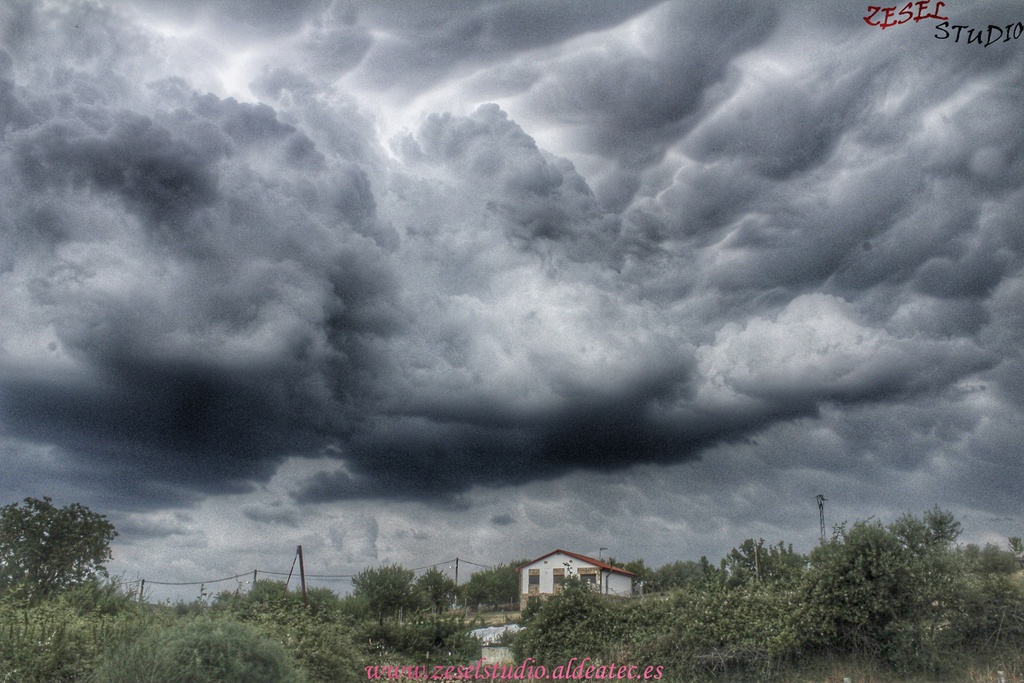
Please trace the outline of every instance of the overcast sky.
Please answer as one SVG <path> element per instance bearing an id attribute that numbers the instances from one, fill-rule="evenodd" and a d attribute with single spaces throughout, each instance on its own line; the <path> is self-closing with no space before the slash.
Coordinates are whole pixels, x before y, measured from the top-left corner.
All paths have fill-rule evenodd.
<path id="1" fill-rule="evenodd" d="M 345 574 L 392 561 L 416 568 L 456 557 L 487 565 L 564 549 L 654 565 L 706 555 L 714 562 L 749 536 L 810 550 L 820 534 L 815 494 L 826 496 L 826 525 L 943 507 L 963 521 L 965 541 L 1001 543 L 1024 532 L 1024 269 L 1024 25 L 1020 1 L 950 0 L 931 17 L 882 28 L 866 23 L 867 3 L 767 0 L 247 1 L 47 2 L 10 0 L 0 10 L 0 504 L 43 495 L 105 513 L 119 530 L 111 571 L 130 580 L 197 581 L 260 569 L 286 572 L 301 542 L 310 573 Z M 991 26 L 985 46 L 968 37 Z"/>

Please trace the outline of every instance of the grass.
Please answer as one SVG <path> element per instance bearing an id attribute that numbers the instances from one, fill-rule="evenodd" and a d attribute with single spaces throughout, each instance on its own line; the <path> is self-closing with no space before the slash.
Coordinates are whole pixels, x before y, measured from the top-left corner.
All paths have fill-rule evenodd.
<path id="1" fill-rule="evenodd" d="M 813 660 L 795 662 L 780 672 L 774 683 L 843 683 L 848 680 L 852 683 L 1024 683 L 1024 652 L 1010 647 L 1001 652 L 968 655 L 958 658 L 958 665 L 943 674 L 909 673 L 895 672 L 876 661 L 870 659 L 850 657 L 820 657 Z"/>

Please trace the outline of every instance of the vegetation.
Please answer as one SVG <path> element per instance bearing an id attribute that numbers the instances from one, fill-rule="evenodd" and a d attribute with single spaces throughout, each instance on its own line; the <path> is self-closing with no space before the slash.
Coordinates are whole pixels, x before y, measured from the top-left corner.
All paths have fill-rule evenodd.
<path id="1" fill-rule="evenodd" d="M 404 611 L 410 614 L 425 604 L 424 595 L 415 588 L 415 571 L 394 564 L 377 568 L 368 568 L 356 575 L 352 580 L 353 594 L 356 598 L 365 601 L 370 611 L 380 619 L 397 616 Z"/>
<path id="2" fill-rule="evenodd" d="M 256 630 L 234 621 L 190 620 L 161 629 L 148 631 L 139 639 L 122 642 L 100 661 L 93 674 L 94 681 L 106 683 L 302 683 L 306 679 L 289 661 L 283 646 L 279 642 L 260 635 Z"/>
<path id="3" fill-rule="evenodd" d="M 34 602 L 75 585 L 106 575 L 104 564 L 111 556 L 109 544 L 118 534 L 104 516 L 92 512 L 78 503 L 57 509 L 49 499 L 26 498 L 20 506 L 16 503 L 0 508 L 0 592 L 7 592 Z"/>
<path id="4" fill-rule="evenodd" d="M 936 508 L 919 517 L 908 514 L 889 524 L 871 520 L 835 528 L 833 537 L 804 556 L 783 543 L 746 539 L 718 563 L 678 561 L 653 570 L 640 559 L 622 565 L 644 582 L 642 599 L 609 601 L 575 577 L 567 578 L 559 595 L 530 607 L 521 617 L 526 626 L 511 642 L 515 656 L 554 671 L 574 658 L 599 667 L 616 662 L 661 672 L 661 681 L 795 681 L 852 679 L 883 681 L 999 680 L 1024 682 L 1024 582 L 1021 575 L 1024 542 L 1010 538 L 1007 548 L 958 544 L 960 525 L 949 513 Z M 339 682 L 366 680 L 367 668 L 467 664 L 480 658 L 480 644 L 471 637 L 466 605 L 506 605 L 518 592 L 516 562 L 477 572 L 461 587 L 439 570 L 417 574 L 396 564 L 367 570 L 356 576 L 354 594 L 343 598 L 326 589 L 310 589 L 306 599 L 278 581 L 257 581 L 249 591 L 226 592 L 185 605 L 150 604 L 137 601 L 101 573 L 113 529 L 100 517 L 79 506 L 57 510 L 46 499 L 2 509 L 5 516 L 30 529 L 58 518 L 71 521 L 55 525 L 38 542 L 48 558 L 80 557 L 81 562 L 50 561 L 66 570 L 42 575 L 27 561 L 5 569 L 4 591 L 0 597 L 0 681 L 7 683 L 232 681 Z M 54 542 L 78 520 L 95 533 L 93 545 Z M 32 547 L 21 540 L 4 549 L 6 563 Z"/>
<path id="5" fill-rule="evenodd" d="M 492 568 L 476 572 L 472 575 L 467 583 L 461 587 L 463 604 L 473 608 L 506 606 L 514 603 L 518 606 L 519 596 L 519 575 L 515 568 L 528 563 L 532 560 L 528 558 L 520 560 L 507 564 L 500 564 Z"/>
<path id="6" fill-rule="evenodd" d="M 436 612 L 443 612 L 455 606 L 458 593 L 458 587 L 455 581 L 436 568 L 432 568 L 416 579 L 416 587 L 423 596 L 425 604 Z"/>
<path id="7" fill-rule="evenodd" d="M 607 602 L 577 582 L 568 583 L 561 593 L 531 611 L 529 627 L 517 637 L 513 650 L 519 659 L 531 657 L 550 669 L 573 658 L 589 657 L 594 661 L 664 666 L 665 680 L 807 680 L 807 676 L 828 677 L 830 671 L 868 670 L 875 680 L 965 680 L 972 662 L 984 661 L 1018 682 L 1024 672 L 1024 586 L 1020 574 L 1021 544 L 1011 541 L 1009 551 L 993 546 L 956 545 L 961 528 L 950 513 L 935 508 L 919 518 L 908 514 L 888 526 L 874 520 L 837 528 L 832 539 L 803 556 L 781 543 L 771 546 L 749 539 L 732 550 L 716 569 L 708 563 L 676 563 L 663 569 L 681 577 L 675 590 L 624 603 Z M 660 574 L 635 561 L 624 566 L 656 586 Z"/>

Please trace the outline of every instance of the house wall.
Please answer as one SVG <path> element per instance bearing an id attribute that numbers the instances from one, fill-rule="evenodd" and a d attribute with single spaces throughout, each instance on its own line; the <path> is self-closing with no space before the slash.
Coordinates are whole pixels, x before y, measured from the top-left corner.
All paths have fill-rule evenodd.
<path id="1" fill-rule="evenodd" d="M 632 582 L 629 576 L 601 569 L 595 565 L 561 553 L 556 553 L 524 567 L 520 571 L 521 608 L 525 608 L 530 596 L 548 596 L 554 594 L 554 582 L 555 570 L 560 570 L 569 575 L 581 575 L 591 573 L 596 575 L 595 585 L 599 592 L 627 597 L 632 595 Z M 534 586 L 532 592 L 529 582 L 531 570 L 535 571 L 539 578 L 539 584 Z"/>
<path id="2" fill-rule="evenodd" d="M 539 561 L 522 568 L 520 574 L 521 593 L 529 594 L 529 569 L 539 570 L 540 581 L 539 588 L 539 594 L 552 594 L 554 590 L 554 569 L 564 570 L 571 568 L 573 574 L 577 573 L 577 569 L 582 567 L 591 568 L 597 568 L 593 565 L 561 553 L 556 553 Z M 567 569 L 565 562 L 569 564 Z"/>
<path id="3" fill-rule="evenodd" d="M 613 595 L 618 595 L 628 597 L 632 596 L 632 581 L 630 576 L 617 573 L 609 573 L 607 578 L 608 584 L 608 588 L 607 593 Z"/>

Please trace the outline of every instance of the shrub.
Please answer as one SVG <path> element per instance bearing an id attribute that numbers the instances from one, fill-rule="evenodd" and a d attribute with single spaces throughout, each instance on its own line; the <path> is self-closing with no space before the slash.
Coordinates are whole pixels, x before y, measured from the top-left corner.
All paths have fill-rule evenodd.
<path id="1" fill-rule="evenodd" d="M 515 561 L 509 564 L 500 564 L 490 569 L 474 572 L 468 581 L 459 588 L 462 601 L 471 608 L 514 604 L 518 602 L 520 589 L 520 577 L 515 568 L 528 563 L 532 560 L 528 558 Z"/>
<path id="2" fill-rule="evenodd" d="M 123 591 L 121 586 L 116 580 L 102 581 L 95 577 L 81 584 L 69 588 L 59 596 L 58 602 L 71 606 L 81 615 L 91 614 L 100 615 L 115 615 L 136 607 L 131 597 Z"/>
<path id="3" fill-rule="evenodd" d="M 529 657 L 550 669 L 559 664 L 565 664 L 571 657 L 599 659 L 605 656 L 619 634 L 617 625 L 620 621 L 610 603 L 577 578 L 573 577 L 565 580 L 561 592 L 539 605 L 526 628 L 518 634 L 513 644 L 513 653 L 518 661 Z"/>
<path id="4" fill-rule="evenodd" d="M 352 578 L 353 595 L 366 600 L 372 614 L 376 614 L 381 619 L 402 614 L 407 615 L 424 607 L 424 596 L 414 587 L 415 573 L 397 564 L 393 564 L 376 568 L 367 568 Z"/>
<path id="5" fill-rule="evenodd" d="M 258 581 L 249 593 L 221 593 L 214 601 L 213 612 L 249 624 L 261 633 L 282 643 L 289 654 L 303 669 L 310 681 L 335 683 L 354 682 L 362 672 L 366 657 L 356 645 L 350 617 L 345 613 L 344 602 L 328 589 L 317 588 L 307 591 L 308 604 L 304 604 L 300 593 L 288 591 L 284 583 L 275 581 Z"/>
<path id="6" fill-rule="evenodd" d="M 469 627 L 461 618 L 422 616 L 402 623 L 391 620 L 380 622 L 364 622 L 361 626 L 361 639 L 373 644 L 373 654 L 382 661 L 406 660 L 410 663 L 421 664 L 425 661 L 432 663 L 461 664 L 478 659 L 481 652 L 480 641 L 469 635 Z"/>
<path id="7" fill-rule="evenodd" d="M 263 636 L 250 627 L 235 622 L 200 619 L 175 624 L 165 629 L 147 631 L 142 637 L 124 643 L 109 652 L 99 663 L 94 672 L 92 682 L 99 683 L 300 683 L 306 679 L 294 668 L 281 644 Z"/>
<path id="8" fill-rule="evenodd" d="M 617 658 L 641 665 L 664 666 L 670 680 L 699 680 L 724 675 L 732 680 L 739 676 L 744 680 L 764 680 L 800 652 L 803 642 L 804 609 L 796 589 L 777 584 L 763 584 L 752 582 L 733 587 L 712 583 L 691 586 L 676 593 L 670 599 L 646 601 L 625 607 L 624 645 L 627 652 L 617 653 Z"/>
<path id="9" fill-rule="evenodd" d="M 950 626 L 962 612 L 965 575 L 963 565 L 953 546 L 959 531 L 959 525 L 950 514 L 936 508 L 920 519 L 908 514 L 886 527 L 879 522 L 857 522 L 848 531 L 844 530 L 830 542 L 813 549 L 806 584 L 806 596 L 815 630 L 811 640 L 824 650 L 880 659 L 898 671 L 918 671 L 939 674 L 947 672 L 958 663 L 950 648 L 957 643 L 956 630 Z"/>
<path id="10" fill-rule="evenodd" d="M 79 601 L 83 596 L 64 593 L 59 600 L 49 599 L 31 607 L 0 602 L 0 681 L 24 683 L 61 683 L 65 681 L 81 681 L 92 668 L 96 660 L 108 648 L 108 643 L 132 640 L 153 621 L 153 615 L 147 610 L 128 604 L 120 607 L 116 615 L 88 611 Z M 102 602 L 104 589 L 100 588 L 100 598 Z M 88 603 L 95 595 L 84 598 Z"/>

